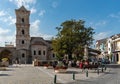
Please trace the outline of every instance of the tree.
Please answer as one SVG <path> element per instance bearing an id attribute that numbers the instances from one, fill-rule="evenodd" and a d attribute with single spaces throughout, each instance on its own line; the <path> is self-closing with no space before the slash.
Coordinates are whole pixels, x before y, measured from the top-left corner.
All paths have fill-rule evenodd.
<path id="1" fill-rule="evenodd" d="M 74 20 L 69 20 L 64 22 L 63 22 L 60 27 L 56 27 L 56 28 L 58 32 L 58 33 L 55 38 L 52 39 L 52 43 L 53 51 L 56 52 L 57 55 L 64 56 L 66 54 L 68 55 L 69 59 L 72 59 L 72 54 L 76 54 L 78 56 L 83 56 L 84 48 L 85 44 L 86 45 L 90 46 L 92 44 L 93 40 L 93 36 L 94 32 L 93 33 L 93 28 L 89 27 L 88 28 L 84 26 L 85 21 L 79 20 L 78 21 Z"/>

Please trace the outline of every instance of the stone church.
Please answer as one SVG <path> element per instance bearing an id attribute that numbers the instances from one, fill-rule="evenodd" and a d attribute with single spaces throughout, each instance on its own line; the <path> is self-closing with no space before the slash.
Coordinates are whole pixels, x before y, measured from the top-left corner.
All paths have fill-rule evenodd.
<path id="1" fill-rule="evenodd" d="M 2 58 L 7 57 L 11 63 L 15 60 L 19 60 L 21 64 L 22 63 L 33 63 L 31 62 L 35 59 L 41 60 L 39 61 L 44 61 L 53 60 L 54 58 L 54 56 L 51 50 L 51 41 L 47 40 L 45 40 L 41 37 L 30 37 L 30 21 L 29 23 L 30 15 L 30 11 L 28 10 L 23 6 L 22 5 L 19 9 L 15 9 L 16 19 L 16 44 L 15 48 L 14 46 L 7 45 L 4 47 L 0 47 L 0 58 Z"/>

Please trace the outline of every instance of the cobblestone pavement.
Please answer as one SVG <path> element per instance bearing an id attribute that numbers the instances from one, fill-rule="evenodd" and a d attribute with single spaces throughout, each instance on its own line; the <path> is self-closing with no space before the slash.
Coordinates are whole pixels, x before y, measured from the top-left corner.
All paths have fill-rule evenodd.
<path id="1" fill-rule="evenodd" d="M 82 72 L 80 69 L 74 68 L 69 68 L 66 73 L 56 73 L 54 71 L 53 69 L 46 69 L 43 67 L 35 67 L 31 65 L 19 65 L 17 66 L 13 65 L 15 66 L 11 66 L 5 71 L 0 71 L 0 84 L 53 84 L 54 80 L 55 73 L 56 74 L 57 76 L 57 81 L 56 79 L 57 84 L 90 84 L 88 83 L 84 83 L 86 81 L 95 79 L 100 77 L 105 74 L 103 73 L 102 73 L 96 74 L 98 73 L 93 70 L 89 70 L 88 75 L 88 77 L 86 77 L 86 72 Z M 73 73 L 75 73 L 75 80 L 73 80 Z M 83 83 L 80 83 L 82 82 L 83 80 Z M 96 84 L 98 83 L 93 83 Z"/>

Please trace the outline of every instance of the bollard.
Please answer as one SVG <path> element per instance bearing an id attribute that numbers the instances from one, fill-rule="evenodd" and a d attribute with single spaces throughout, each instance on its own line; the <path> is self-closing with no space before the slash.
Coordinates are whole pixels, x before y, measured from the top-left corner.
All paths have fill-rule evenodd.
<path id="1" fill-rule="evenodd" d="M 54 84 L 56 84 L 57 75 L 55 75 L 54 78 Z"/>
<path id="2" fill-rule="evenodd" d="M 73 80 L 75 80 L 75 73 L 73 73 Z"/>
<path id="3" fill-rule="evenodd" d="M 102 68 L 102 73 L 103 71 L 103 66 Z"/>
<path id="4" fill-rule="evenodd" d="M 105 71 L 107 69 L 105 65 Z"/>
<path id="5" fill-rule="evenodd" d="M 86 72 L 86 77 L 88 77 L 88 69 Z"/>
<path id="6" fill-rule="evenodd" d="M 99 69 L 97 69 L 97 73 L 99 76 Z"/>

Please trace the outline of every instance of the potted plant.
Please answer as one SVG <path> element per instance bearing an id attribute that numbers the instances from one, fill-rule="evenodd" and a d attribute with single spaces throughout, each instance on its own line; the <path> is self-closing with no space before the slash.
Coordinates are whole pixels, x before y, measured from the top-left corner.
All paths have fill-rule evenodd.
<path id="1" fill-rule="evenodd" d="M 9 65 L 8 58 L 2 58 L 2 64 L 1 65 L 5 67 L 8 67 Z"/>

